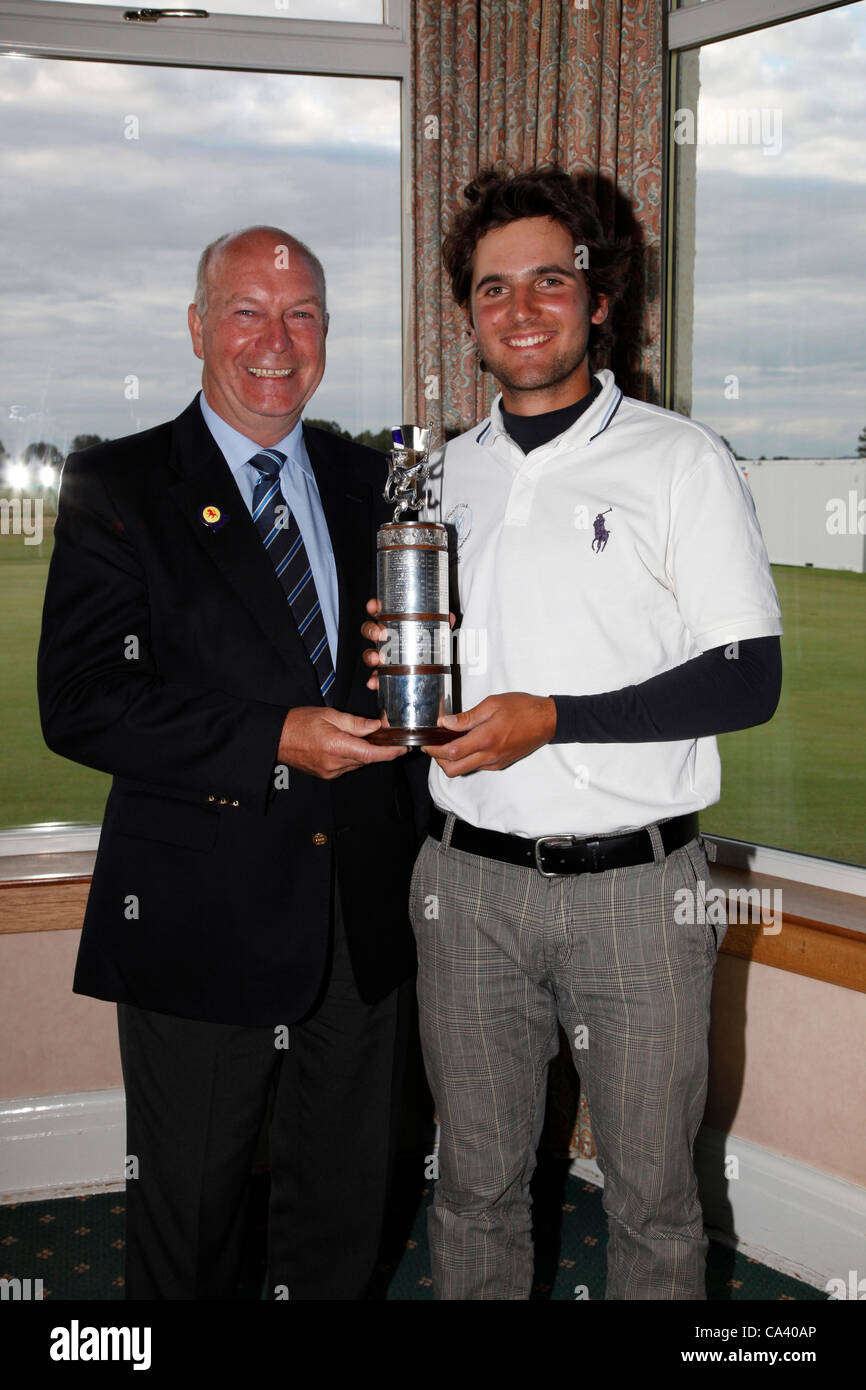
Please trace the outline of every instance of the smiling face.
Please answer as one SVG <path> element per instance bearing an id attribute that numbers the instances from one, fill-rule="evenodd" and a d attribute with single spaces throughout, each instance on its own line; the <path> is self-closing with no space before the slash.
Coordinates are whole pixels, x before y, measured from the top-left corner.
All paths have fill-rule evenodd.
<path id="1" fill-rule="evenodd" d="M 589 391 L 591 386 L 587 353 L 591 323 L 600 323 L 607 317 L 607 296 L 599 296 L 598 306 L 592 312 L 584 272 L 575 267 L 575 249 L 571 233 L 563 224 L 546 217 L 527 217 L 488 232 L 478 240 L 473 258 L 472 279 L 468 309 L 470 330 L 485 364 L 501 384 L 504 408 L 516 414 L 532 415 L 562 408 L 581 400 Z"/>
<path id="2" fill-rule="evenodd" d="M 202 317 L 194 304 L 189 306 L 189 325 L 194 351 L 204 362 L 202 384 L 207 402 L 230 425 L 262 447 L 274 446 L 294 427 L 324 373 L 327 324 L 320 279 L 302 251 L 277 241 L 273 232 L 261 229 L 235 237 L 213 252 L 207 271 L 207 309 Z"/>

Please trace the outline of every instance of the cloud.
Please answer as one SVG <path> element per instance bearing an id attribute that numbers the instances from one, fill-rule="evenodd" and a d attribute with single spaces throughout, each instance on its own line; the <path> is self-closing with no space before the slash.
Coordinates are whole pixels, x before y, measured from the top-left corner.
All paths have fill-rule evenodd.
<path id="1" fill-rule="evenodd" d="M 782 151 L 768 158 L 757 146 L 699 145 L 697 152 L 692 414 L 728 437 L 740 453 L 750 455 L 851 456 L 866 418 L 866 287 L 862 267 L 862 247 L 866 239 L 862 136 L 866 123 L 866 99 L 862 77 L 866 45 L 866 5 L 860 4 L 702 48 L 700 55 L 701 102 L 721 113 L 763 107 L 782 111 Z"/>
<path id="2" fill-rule="evenodd" d="M 0 253 L 0 329 L 9 345 L 0 392 L 0 440 L 16 451 L 40 433 L 63 447 L 79 431 L 117 436 L 171 418 L 190 400 L 198 386 L 200 367 L 189 346 L 185 318 L 202 246 L 224 231 L 262 221 L 282 225 L 312 246 L 326 266 L 331 322 L 327 375 L 309 409 L 353 429 L 376 428 L 401 416 L 400 110 L 398 84 L 389 81 L 223 72 L 37 60 L 5 64 L 0 108 L 7 134 L 1 154 L 6 235 Z M 123 383 L 130 374 L 139 378 L 139 399 L 127 401 Z"/>
<path id="3" fill-rule="evenodd" d="M 33 422 L 7 417 L 31 414 L 58 445 L 84 430 L 116 435 L 169 418 L 185 405 L 197 387 L 199 366 L 189 348 L 184 315 L 201 246 L 222 232 L 259 220 L 283 225 L 314 247 L 326 266 L 332 319 L 326 376 L 309 409 L 358 430 L 397 421 L 401 408 L 400 106 L 398 84 L 390 81 L 37 60 L 5 62 L 0 105 L 6 136 L 1 152 L 6 236 L 0 249 L 0 325 L 8 345 L 0 394 L 0 440 L 13 449 L 33 439 Z M 866 5 L 859 3 L 700 49 L 701 99 L 721 111 L 761 107 L 782 112 L 782 152 L 771 158 L 754 146 L 700 146 L 698 150 L 692 414 L 727 435 L 742 453 L 849 454 L 866 419 L 866 305 L 861 248 L 866 242 L 863 64 L 866 53 Z M 122 383 L 132 373 L 141 381 L 138 401 L 126 401 Z M 739 377 L 739 397 L 725 399 L 725 378 Z M 136 117 L 138 139 L 127 139 L 128 117 Z"/>

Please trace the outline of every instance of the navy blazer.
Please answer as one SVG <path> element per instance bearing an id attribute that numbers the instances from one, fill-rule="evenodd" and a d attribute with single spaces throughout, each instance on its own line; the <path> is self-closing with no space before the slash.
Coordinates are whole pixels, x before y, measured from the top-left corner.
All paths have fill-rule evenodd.
<path id="1" fill-rule="evenodd" d="M 207 428 L 196 399 L 174 422 L 70 456 L 63 475 L 37 664 L 44 739 L 56 753 L 113 774 L 75 973 L 75 991 L 188 1018 L 255 1026 L 293 1022 L 312 1005 L 322 980 L 333 908 L 332 877 L 339 883 L 349 949 L 360 993 L 368 1003 L 382 998 L 413 971 L 414 952 L 407 912 L 409 881 L 423 813 L 425 758 L 412 754 L 326 781 L 289 768 L 287 787 L 275 769 L 281 725 L 290 707 L 323 704 L 316 677 L 277 577 L 225 460 Z M 381 497 L 386 461 L 375 452 L 305 425 L 304 436 L 330 533 L 338 576 L 340 613 L 334 701 L 337 709 L 376 716 L 376 696 L 366 689 L 360 630 L 365 602 L 375 591 L 375 529 L 390 513 Z M 202 513 L 216 505 L 221 524 L 206 525 Z"/>

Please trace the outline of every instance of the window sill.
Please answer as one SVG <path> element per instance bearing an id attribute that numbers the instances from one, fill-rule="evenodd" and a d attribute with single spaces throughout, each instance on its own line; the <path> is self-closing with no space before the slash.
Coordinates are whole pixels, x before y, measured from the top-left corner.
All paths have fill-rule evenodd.
<path id="1" fill-rule="evenodd" d="M 728 928 L 721 952 L 866 993 L 866 896 L 746 868 L 741 864 L 718 862 L 711 865 L 712 886 L 724 894 Z M 0 934 L 77 929 L 81 928 L 95 856 L 94 848 L 5 855 L 0 860 Z M 743 857 L 727 852 L 727 845 L 719 839 L 720 860 Z M 751 901 L 733 895 L 752 892 Z"/>
<path id="2" fill-rule="evenodd" d="M 866 993 L 866 901 L 859 896 L 725 865 L 711 865 L 712 883 L 725 894 L 728 929 L 720 952 L 851 989 Z M 731 893 L 751 890 L 759 895 L 747 909 L 742 898 L 732 900 Z M 765 905 L 762 917 L 759 902 Z"/>

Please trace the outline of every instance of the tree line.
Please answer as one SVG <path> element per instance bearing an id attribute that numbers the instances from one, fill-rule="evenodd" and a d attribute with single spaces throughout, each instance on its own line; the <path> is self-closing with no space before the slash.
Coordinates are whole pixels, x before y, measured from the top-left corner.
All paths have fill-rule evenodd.
<path id="1" fill-rule="evenodd" d="M 34 463 L 59 467 L 63 462 L 65 455 L 55 444 L 42 440 L 28 444 L 22 454 L 22 461 L 29 464 Z M 72 441 L 68 452 L 76 452 L 90 447 L 95 444 L 105 442 L 101 436 L 94 434 L 78 434 Z M 0 464 L 11 456 L 0 439 Z"/>
<path id="2" fill-rule="evenodd" d="M 392 447 L 392 437 L 390 428 L 383 428 L 376 432 L 366 429 L 354 435 L 334 421 L 319 419 L 306 419 L 307 424 L 387 454 Z M 57 446 L 46 441 L 29 443 L 22 456 L 24 463 L 36 463 L 58 467 L 63 463 L 64 455 Z M 71 441 L 69 452 L 78 452 L 100 443 L 108 441 L 98 434 L 77 434 Z M 866 458 L 866 425 L 857 438 L 856 457 Z M 723 441 L 729 449 L 734 459 L 743 460 L 744 456 L 738 453 L 723 435 Z M 10 455 L 0 440 L 0 464 L 4 463 Z"/>
<path id="3" fill-rule="evenodd" d="M 866 458 L 866 427 L 864 427 L 858 438 L 855 456 L 859 458 Z M 738 453 L 734 447 L 725 436 L 719 436 L 722 440 L 735 460 L 744 461 L 750 461 L 747 457 Z M 773 462 L 791 457 L 789 456 L 774 456 Z M 766 461 L 766 456 L 762 455 L 758 461 Z"/>
<path id="4" fill-rule="evenodd" d="M 309 419 L 304 423 L 382 452 L 388 452 L 392 446 L 391 429 L 383 428 L 376 432 L 366 429 L 355 435 L 344 429 L 337 422 L 318 419 Z M 40 440 L 27 445 L 21 457 L 24 463 L 60 467 L 65 456 L 58 446 L 48 441 Z M 96 434 L 85 433 L 76 435 L 71 441 L 68 452 L 72 454 L 109 440 Z M 0 464 L 4 463 L 11 455 L 0 440 Z"/>

